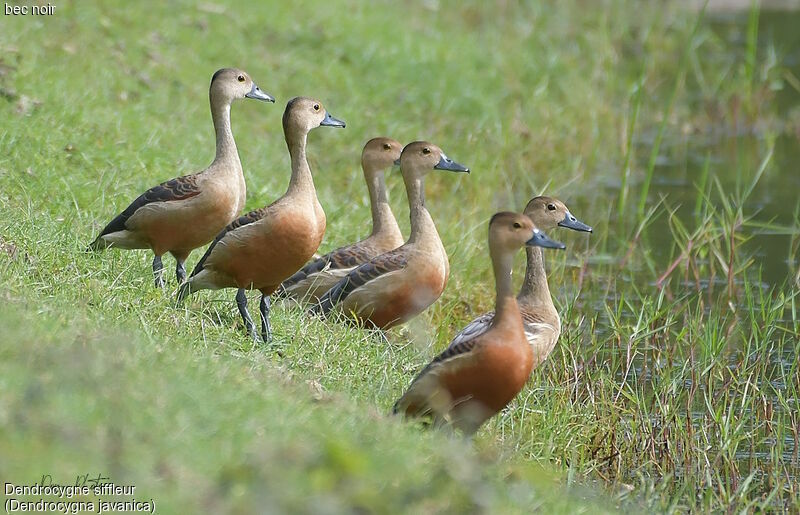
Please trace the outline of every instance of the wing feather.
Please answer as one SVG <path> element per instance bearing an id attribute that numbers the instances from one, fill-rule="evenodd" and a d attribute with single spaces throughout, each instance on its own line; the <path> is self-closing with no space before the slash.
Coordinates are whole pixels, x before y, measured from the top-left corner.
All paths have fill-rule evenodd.
<path id="1" fill-rule="evenodd" d="M 393 414 L 405 411 L 408 406 L 415 406 L 418 415 L 423 415 L 437 411 L 433 405 L 439 402 L 434 397 L 440 393 L 436 383 L 436 371 L 446 363 L 466 357 L 474 350 L 479 338 L 473 338 L 455 343 L 451 343 L 451 345 L 424 367 L 411 383 L 405 393 L 393 406 Z"/>
<path id="2" fill-rule="evenodd" d="M 279 294 L 283 294 L 288 289 L 312 275 L 319 273 L 326 269 L 330 269 L 334 270 L 339 269 L 353 268 L 367 261 L 372 257 L 372 253 L 368 247 L 360 244 L 354 244 L 347 246 L 338 248 L 325 255 L 313 260 L 308 263 L 301 269 L 283 282 L 278 292 Z"/>
<path id="3" fill-rule="evenodd" d="M 388 273 L 404 269 L 407 265 L 407 258 L 404 251 L 400 248 L 380 255 L 355 268 L 351 271 L 322 297 L 317 305 L 312 308 L 312 312 L 326 314 L 337 304 L 343 300 L 356 289 L 365 285 L 371 281 Z"/>
<path id="4" fill-rule="evenodd" d="M 108 223 L 92 244 L 92 247 L 96 247 L 103 236 L 116 232 L 126 230 L 126 223 L 134 214 L 138 210 L 144 206 L 154 203 L 184 200 L 198 195 L 202 192 L 197 182 L 197 175 L 193 174 L 176 178 L 160 184 L 148 190 L 135 199 L 128 207 Z"/>
<path id="5" fill-rule="evenodd" d="M 489 328 L 494 317 L 494 310 L 483 314 L 475 318 L 453 337 L 448 348 L 465 341 L 470 340 L 486 332 Z"/>
<path id="6" fill-rule="evenodd" d="M 268 211 L 269 206 L 251 211 L 241 216 L 226 226 L 215 238 L 197 264 L 191 275 L 195 276 L 203 270 L 206 261 L 217 244 L 229 233 L 239 228 L 253 223 L 265 217 Z"/>

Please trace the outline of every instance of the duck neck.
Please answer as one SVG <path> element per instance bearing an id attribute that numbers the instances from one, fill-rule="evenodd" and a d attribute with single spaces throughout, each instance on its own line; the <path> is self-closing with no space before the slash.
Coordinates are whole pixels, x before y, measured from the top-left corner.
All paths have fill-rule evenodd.
<path id="1" fill-rule="evenodd" d="M 286 135 L 286 141 L 289 151 L 291 159 L 291 169 L 292 171 L 289 186 L 287 191 L 287 195 L 298 194 L 316 194 L 313 179 L 306 155 L 307 137 L 307 132 L 303 132 L 294 136 Z"/>
<path id="2" fill-rule="evenodd" d="M 378 234 L 391 231 L 399 232 L 399 228 L 388 201 L 383 170 L 374 170 L 367 172 L 365 167 L 365 172 L 370 200 L 373 229 L 372 230 L 372 235 Z"/>
<path id="3" fill-rule="evenodd" d="M 415 243 L 424 237 L 431 229 L 435 232 L 435 226 L 425 205 L 423 176 L 415 174 L 409 177 L 404 177 L 405 184 L 409 201 L 411 233 L 410 232 L 409 243 Z"/>
<path id="4" fill-rule="evenodd" d="M 528 305 L 544 305 L 552 303 L 551 296 L 547 280 L 542 249 L 539 247 L 526 247 L 527 259 L 527 264 L 525 277 L 518 298 L 522 302 Z"/>
<path id="5" fill-rule="evenodd" d="M 210 99 L 212 118 L 215 131 L 216 143 L 216 147 L 215 162 L 226 161 L 238 161 L 238 153 L 231 129 L 230 118 L 230 110 L 231 106 L 230 102 L 219 98 L 211 94 Z"/>
<path id="6" fill-rule="evenodd" d="M 513 255 L 507 252 L 498 253 L 492 252 L 492 261 L 496 287 L 496 301 L 495 310 L 496 314 L 493 324 L 500 323 L 508 316 L 519 310 L 518 309 L 516 300 L 513 295 L 512 284 Z"/>

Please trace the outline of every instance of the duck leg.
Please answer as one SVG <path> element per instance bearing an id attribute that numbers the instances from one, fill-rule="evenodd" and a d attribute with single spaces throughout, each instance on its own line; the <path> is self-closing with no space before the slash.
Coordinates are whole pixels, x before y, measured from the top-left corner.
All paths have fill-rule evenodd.
<path id="1" fill-rule="evenodd" d="M 176 261 L 176 277 L 179 285 L 183 284 L 186 280 L 186 270 L 184 264 L 187 258 L 188 258 L 189 252 L 181 251 L 174 251 L 174 250 L 170 252 Z"/>
<path id="2" fill-rule="evenodd" d="M 272 332 L 269 320 L 270 304 L 270 296 L 262 294 L 260 305 L 261 320 L 262 338 L 265 343 L 268 343 L 272 338 Z"/>
<path id="3" fill-rule="evenodd" d="M 178 284 L 183 284 L 186 280 L 186 271 L 184 265 L 184 260 L 177 260 L 176 271 L 176 275 Z"/>
<path id="4" fill-rule="evenodd" d="M 241 288 L 237 290 L 236 300 L 237 306 L 246 328 L 247 334 L 255 339 L 256 337 L 256 330 L 254 322 L 247 309 L 247 299 L 245 290 Z"/>
<path id="5" fill-rule="evenodd" d="M 156 255 L 153 260 L 152 266 L 154 278 L 154 283 L 156 288 L 164 288 L 163 270 L 164 268 L 161 257 L 162 256 Z"/>

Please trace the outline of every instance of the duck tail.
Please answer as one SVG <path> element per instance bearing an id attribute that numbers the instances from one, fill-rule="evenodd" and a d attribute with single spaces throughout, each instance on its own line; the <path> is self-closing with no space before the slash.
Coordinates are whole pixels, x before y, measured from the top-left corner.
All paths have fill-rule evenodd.
<path id="1" fill-rule="evenodd" d="M 309 308 L 307 312 L 309 316 L 315 316 L 319 317 L 326 318 L 328 313 L 332 307 L 329 297 L 325 295 L 316 302 Z"/>
<path id="2" fill-rule="evenodd" d="M 346 278 L 325 293 L 308 311 L 309 314 L 315 316 L 327 317 L 330 312 L 336 303 L 338 303 L 342 296 L 343 286 L 347 284 L 347 280 Z"/>
<path id="3" fill-rule="evenodd" d="M 105 240 L 99 236 L 85 248 L 85 252 L 87 253 L 99 251 L 106 249 L 110 244 Z"/>
<path id="4" fill-rule="evenodd" d="M 290 296 L 286 289 L 285 284 L 286 283 L 282 283 L 278 288 L 272 295 L 274 297 L 280 299 L 285 299 L 290 297 Z"/>

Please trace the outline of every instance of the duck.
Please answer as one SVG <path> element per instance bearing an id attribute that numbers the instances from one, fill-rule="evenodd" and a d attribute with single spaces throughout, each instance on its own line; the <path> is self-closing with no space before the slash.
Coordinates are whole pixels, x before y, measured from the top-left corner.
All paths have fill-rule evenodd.
<path id="1" fill-rule="evenodd" d="M 425 366 L 393 407 L 393 412 L 408 417 L 431 417 L 436 426 L 447 422 L 467 436 L 473 435 L 481 425 L 505 407 L 523 388 L 534 367 L 534 352 L 527 340 L 517 300 L 512 291 L 512 270 L 514 257 L 521 247 L 566 248 L 563 244 L 550 239 L 526 215 L 510 212 L 499 212 L 490 219 L 488 241 L 496 288 L 495 315 L 486 331 L 463 340 L 457 345 L 449 347 Z"/>
<path id="2" fill-rule="evenodd" d="M 285 194 L 265 207 L 251 211 L 231 223 L 219 233 L 196 266 L 188 281 L 180 288 L 177 299 L 179 306 L 190 293 L 206 289 L 237 288 L 237 306 L 249 335 L 257 339 L 255 325 L 247 309 L 246 289 L 260 290 L 261 336 L 266 343 L 271 340 L 272 333 L 269 321 L 270 295 L 289 277 L 302 267 L 318 249 L 326 229 L 326 216 L 318 200 L 310 167 L 306 155 L 308 133 L 318 127 L 345 128 L 345 122 L 332 116 L 318 99 L 307 97 L 295 97 L 288 102 L 282 120 L 284 133 L 291 160 L 291 177 Z"/>
<path id="3" fill-rule="evenodd" d="M 274 97 L 262 91 L 245 71 L 235 68 L 223 68 L 213 74 L 209 90 L 211 113 L 216 136 L 216 152 L 213 162 L 205 169 L 197 173 L 172 179 L 147 190 L 105 226 L 87 250 L 99 251 L 111 247 L 123 249 L 151 249 L 154 254 L 152 268 L 156 287 L 164 287 L 162 255 L 169 252 L 176 260 L 176 278 L 180 284 L 186 280 L 185 261 L 193 250 L 208 243 L 243 210 L 246 198 L 246 187 L 239 155 L 231 129 L 230 108 L 234 101 L 245 98 L 274 103 Z"/>
<path id="4" fill-rule="evenodd" d="M 547 359 L 559 339 L 561 330 L 560 317 L 553 303 L 547 280 L 542 249 L 540 246 L 526 247 L 527 263 L 525 275 L 517 300 L 523 321 L 526 338 L 533 349 L 534 369 Z M 537 196 L 530 200 L 523 211 L 540 230 L 547 231 L 560 227 L 582 232 L 592 233 L 592 228 L 575 217 L 561 200 L 547 196 Z M 478 316 L 466 326 L 451 340 L 449 347 L 456 347 L 488 330 L 496 313 L 492 311 Z"/>
<path id="5" fill-rule="evenodd" d="M 424 311 L 440 297 L 446 285 L 449 275 L 449 261 L 433 220 L 425 205 L 424 190 L 424 178 L 433 169 L 469 173 L 469 169 L 449 158 L 437 145 L 424 141 L 416 141 L 406 145 L 402 151 L 399 163 L 409 202 L 411 231 L 408 240 L 398 248 L 380 255 L 356 267 L 320 298 L 319 302 L 309 310 L 312 315 L 327 316 L 334 307 L 339 307 L 343 315 L 370 328 L 385 330 L 404 323 Z"/>
<path id="6" fill-rule="evenodd" d="M 399 160 L 403 147 L 398 141 L 387 137 L 376 137 L 368 141 L 362 149 L 361 164 L 369 195 L 372 220 L 372 231 L 368 237 L 355 243 L 340 247 L 322 256 L 315 257 L 300 270 L 283 282 L 278 292 L 279 296 L 290 297 L 298 300 L 314 302 L 318 301 L 320 296 L 329 290 L 355 267 L 379 255 L 399 247 L 403 244 L 404 238 L 387 198 L 384 170 L 391 167 Z"/>

